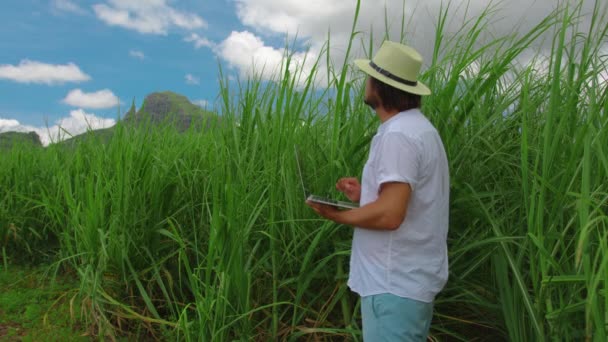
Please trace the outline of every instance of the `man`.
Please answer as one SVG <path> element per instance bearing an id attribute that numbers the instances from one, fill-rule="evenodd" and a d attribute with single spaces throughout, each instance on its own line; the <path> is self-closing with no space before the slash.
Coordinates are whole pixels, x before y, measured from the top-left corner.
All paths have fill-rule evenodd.
<path id="1" fill-rule="evenodd" d="M 352 201 L 360 202 L 360 208 L 342 211 L 332 206 L 307 202 L 319 215 L 338 223 L 354 226 L 348 286 L 361 296 L 362 323 L 364 341 L 426 341 L 432 317 L 434 298 L 446 283 L 448 275 L 447 239 L 449 199 L 449 179 L 448 164 L 442 141 L 437 131 L 420 110 L 421 96 L 430 95 L 429 88 L 417 80 L 422 63 L 420 54 L 408 46 L 386 41 L 371 60 L 356 60 L 355 64 L 368 75 L 365 91 L 365 102 L 374 110 L 382 123 L 372 141 L 368 159 L 362 173 L 362 184 L 355 178 L 341 178 L 335 186 Z"/>

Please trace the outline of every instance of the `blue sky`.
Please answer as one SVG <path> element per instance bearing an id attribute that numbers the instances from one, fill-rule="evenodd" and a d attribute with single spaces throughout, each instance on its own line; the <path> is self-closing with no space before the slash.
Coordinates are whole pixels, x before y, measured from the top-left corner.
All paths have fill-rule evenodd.
<path id="1" fill-rule="evenodd" d="M 213 101 L 217 90 L 217 59 L 208 47 L 197 47 L 183 39 L 194 33 L 218 41 L 240 26 L 233 7 L 226 1 L 179 1 L 179 10 L 185 13 L 205 13 L 203 25 L 183 28 L 168 24 L 164 33 L 149 33 L 110 24 L 98 18 L 92 6 L 104 2 L 96 1 L 66 2 L 31 0 L 8 0 L 0 14 L 0 65 L 17 67 L 29 61 L 58 66 L 73 64 L 85 77 L 72 77 L 72 81 L 54 81 L 50 84 L 44 81 L 18 81 L 0 76 L 0 117 L 16 119 L 23 125 L 39 126 L 44 124 L 44 118 L 52 122 L 80 106 L 63 102 L 71 91 L 78 89 L 86 95 L 109 89 L 121 102 L 120 110 L 126 111 L 133 99 L 140 105 L 145 95 L 155 91 L 170 90 L 183 94 L 193 101 Z M 97 105 L 84 109 L 100 116 L 114 118 L 118 115 L 119 107 L 107 100 L 107 105 Z"/>
<path id="2" fill-rule="evenodd" d="M 245 78 L 263 65 L 262 78 L 271 79 L 281 66 L 286 37 L 290 41 L 298 34 L 293 59 L 306 75 L 331 33 L 331 54 L 334 66 L 340 68 L 350 35 L 356 0 L 4 0 L 0 17 L 0 131 L 36 131 L 46 144 L 63 129 L 79 135 L 89 127 L 94 129 L 113 125 L 120 114 L 124 114 L 134 99 L 138 108 L 148 93 L 169 90 L 186 96 L 193 102 L 212 108 L 218 92 L 218 63 L 222 65 L 230 79 Z M 369 41 L 370 34 L 377 47 L 386 33 L 391 37 L 399 37 L 401 20 L 404 15 L 408 18 L 406 41 L 428 57 L 433 44 L 434 30 L 442 0 L 361 0 L 361 9 L 357 27 L 362 42 Z M 501 9 L 499 19 L 492 23 L 492 36 L 499 36 L 517 29 L 525 33 L 555 7 L 555 0 L 509 0 Z M 488 4 L 488 0 L 471 0 L 466 7 L 459 1 L 453 1 L 447 31 L 454 32 L 461 28 L 465 17 L 477 16 Z M 364 57 L 364 48 L 356 44 L 352 57 Z M 594 1 L 584 0 L 584 8 L 591 9 Z M 321 77 L 326 70 L 323 59 L 319 71 Z M 565 0 L 576 4 L 580 0 Z"/>
<path id="3" fill-rule="evenodd" d="M 120 115 L 124 115 L 134 100 L 138 108 L 147 94 L 168 90 L 187 96 L 195 104 L 212 108 L 218 93 L 218 63 L 224 64 L 230 77 L 247 74 L 249 56 L 246 61 L 243 57 L 268 48 L 265 54 L 279 54 L 281 50 L 264 44 L 280 45 L 286 35 L 270 31 L 264 40 L 248 31 L 237 14 L 237 6 L 241 1 L 224 0 L 208 1 L 182 0 L 178 1 L 164 0 L 7 0 L 0 15 L 0 131 L 37 131 L 45 143 L 50 139 L 44 135 L 59 134 L 59 126 L 77 134 L 82 133 L 87 127 L 99 128 L 113 125 Z M 251 40 L 260 46 L 251 46 Z"/>

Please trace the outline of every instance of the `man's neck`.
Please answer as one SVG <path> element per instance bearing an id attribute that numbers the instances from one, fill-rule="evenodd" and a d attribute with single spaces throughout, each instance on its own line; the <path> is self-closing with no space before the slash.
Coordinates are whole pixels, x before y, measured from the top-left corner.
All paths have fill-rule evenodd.
<path id="1" fill-rule="evenodd" d="M 399 111 L 395 110 L 386 110 L 384 107 L 380 106 L 376 108 L 376 111 L 377 115 L 382 123 L 386 122 L 388 120 L 399 113 Z"/>

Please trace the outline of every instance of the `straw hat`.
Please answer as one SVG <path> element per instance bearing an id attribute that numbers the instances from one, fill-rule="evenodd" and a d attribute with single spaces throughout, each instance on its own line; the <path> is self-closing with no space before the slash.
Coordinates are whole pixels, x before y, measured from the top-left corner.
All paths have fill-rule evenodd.
<path id="1" fill-rule="evenodd" d="M 354 61 L 355 65 L 364 72 L 382 82 L 406 92 L 423 96 L 432 94 L 428 87 L 418 80 L 418 76 L 422 63 L 422 57 L 416 50 L 408 46 L 389 41 L 385 41 L 380 48 L 372 60 L 362 59 L 358 59 Z"/>

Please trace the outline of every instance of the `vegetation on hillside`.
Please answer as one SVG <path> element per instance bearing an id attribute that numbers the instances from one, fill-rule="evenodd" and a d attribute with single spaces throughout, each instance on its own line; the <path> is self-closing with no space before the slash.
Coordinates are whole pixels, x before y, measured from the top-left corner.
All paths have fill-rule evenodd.
<path id="1" fill-rule="evenodd" d="M 29 147 L 41 147 L 42 145 L 40 138 L 37 133 L 33 132 L 26 133 L 16 132 L 4 132 L 0 134 L 0 149 L 4 149 L 6 150 L 11 149 L 17 145 L 26 145 Z"/>
<path id="2" fill-rule="evenodd" d="M 191 128 L 196 129 L 208 128 L 212 125 L 216 124 L 219 119 L 216 113 L 211 112 L 191 103 L 186 97 L 169 91 L 159 92 L 148 95 L 139 111 L 135 111 L 134 104 L 124 117 L 124 122 L 128 124 L 139 124 L 143 123 L 162 124 L 172 125 L 179 131 L 184 131 Z"/>

